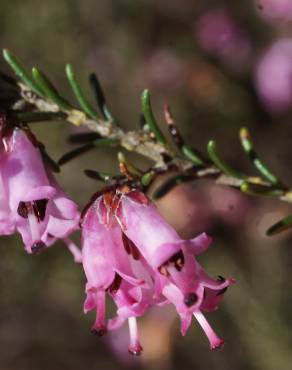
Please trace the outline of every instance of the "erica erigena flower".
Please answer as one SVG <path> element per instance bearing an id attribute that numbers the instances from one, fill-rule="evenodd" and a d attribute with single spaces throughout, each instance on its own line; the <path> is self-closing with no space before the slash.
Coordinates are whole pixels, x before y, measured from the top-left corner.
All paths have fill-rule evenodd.
<path id="1" fill-rule="evenodd" d="M 239 70 L 243 68 L 248 62 L 251 56 L 252 44 L 248 35 L 229 11 L 225 7 L 221 8 L 210 9 L 201 14 L 196 23 L 195 32 L 195 36 L 200 46 L 208 53 L 217 57 L 225 64 L 231 67 L 236 68 Z"/>
<path id="2" fill-rule="evenodd" d="M 264 104 L 267 110 L 273 113 L 279 113 L 284 112 L 291 108 L 292 104 L 292 88 L 290 83 L 292 72 L 292 40 L 289 38 L 284 38 L 278 40 L 272 44 L 260 59 L 256 70 L 255 79 L 256 87 L 260 98 Z"/>
<path id="3" fill-rule="evenodd" d="M 139 354 L 142 348 L 139 341 L 137 328 L 136 317 L 143 315 L 145 311 L 151 304 L 154 299 L 153 295 L 150 291 L 153 284 L 151 281 L 147 282 L 138 276 L 138 269 L 140 268 L 142 277 L 143 269 L 141 263 L 137 261 L 139 258 L 139 251 L 130 249 L 134 247 L 123 233 L 117 221 L 112 215 L 115 199 L 113 191 L 108 191 L 104 195 L 100 195 L 86 211 L 82 220 L 82 259 L 85 273 L 87 278 L 86 291 L 87 297 L 84 306 L 85 313 L 96 308 L 96 319 L 91 332 L 102 336 L 108 329 L 112 330 L 121 326 L 125 320 L 128 320 L 130 332 L 130 342 L 129 351 L 134 354 Z M 117 316 L 106 324 L 105 309 L 105 297 L 106 293 L 112 297 L 117 307 Z M 133 260 L 129 259 L 128 252 L 135 254 Z M 134 266 L 136 270 L 134 274 Z"/>
<path id="4" fill-rule="evenodd" d="M 271 23 L 281 23 L 286 22 L 292 19 L 292 4 L 291 0 L 255 0 L 255 4 L 257 8 L 258 12 L 258 14 L 262 17 L 267 21 Z"/>
<path id="5" fill-rule="evenodd" d="M 94 332 L 103 333 L 108 329 L 116 329 L 128 318 L 130 333 L 130 353 L 139 354 L 141 348 L 138 337 L 136 317 L 143 315 L 146 309 L 154 305 L 173 304 L 182 320 L 181 334 L 185 334 L 194 315 L 208 337 L 212 349 L 218 348 L 223 344 L 223 340 L 218 337 L 204 316 L 202 311 L 212 311 L 216 309 L 229 285 L 233 283 L 233 279 L 225 279 L 221 277 L 214 279 L 210 278 L 196 260 L 196 255 L 206 251 L 212 239 L 204 233 L 191 240 L 182 240 L 175 231 L 161 216 L 154 205 L 141 191 L 124 186 L 115 188 L 109 188 L 95 196 L 83 213 L 82 226 L 83 252 L 83 264 L 87 280 L 86 291 L 85 312 L 93 308 L 97 308 L 97 317 L 93 328 Z M 117 316 L 107 322 L 105 312 L 105 298 L 106 292 L 114 300 L 117 306 Z"/>
<path id="6" fill-rule="evenodd" d="M 0 198 L 0 216 L 1 234 L 10 234 L 16 230 L 21 234 L 27 253 L 37 253 L 45 247 L 53 244 L 59 238 L 63 239 L 72 248 L 72 244 L 66 239 L 69 234 L 78 228 L 79 214 L 76 204 L 67 197 L 57 184 L 49 170 L 43 162 L 38 143 L 32 133 L 27 129 L 14 128 L 8 132 L 2 140 L 0 167 L 1 172 L 0 177 L 0 190 L 2 190 Z M 3 219 L 1 213 L 6 214 L 8 220 L 4 228 Z"/>

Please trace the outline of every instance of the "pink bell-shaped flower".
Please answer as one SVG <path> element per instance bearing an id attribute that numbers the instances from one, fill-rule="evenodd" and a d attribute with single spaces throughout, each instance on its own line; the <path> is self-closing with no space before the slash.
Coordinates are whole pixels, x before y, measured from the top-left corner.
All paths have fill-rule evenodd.
<path id="1" fill-rule="evenodd" d="M 0 186 L 4 189 L 11 216 L 16 230 L 21 234 L 27 253 L 37 253 L 45 247 L 53 244 L 58 239 L 62 239 L 68 244 L 67 236 L 78 228 L 79 214 L 76 204 L 68 198 L 55 182 L 52 175 L 46 167 L 42 159 L 38 144 L 31 132 L 27 129 L 14 128 L 12 132 L 5 138 L 5 150 L 1 162 L 1 171 Z"/>
<path id="2" fill-rule="evenodd" d="M 155 294 L 164 296 L 167 301 L 173 303 L 182 321 L 182 334 L 185 334 L 190 324 L 193 314 L 205 332 L 209 340 L 212 350 L 219 347 L 224 343 L 214 332 L 203 315 L 201 310 L 210 311 L 215 310 L 228 286 L 233 283 L 233 279 L 224 279 L 214 280 L 207 275 L 194 257 L 207 250 L 212 239 L 204 233 L 191 240 L 182 240 L 171 226 L 161 216 L 154 205 L 139 191 L 133 190 L 120 196 L 120 201 L 116 211 L 116 216 L 124 232 L 154 271 L 156 289 Z"/>
<path id="3" fill-rule="evenodd" d="M 151 286 L 144 279 L 146 270 L 138 274 L 142 276 L 136 276 L 133 270 L 135 263 L 129 257 L 130 242 L 123 233 L 115 218 L 112 217 L 113 201 L 113 193 L 109 191 L 104 194 L 99 196 L 86 209 L 82 218 L 82 256 L 84 270 L 87 278 L 86 292 L 87 296 L 84 306 L 84 311 L 87 312 L 95 308 L 96 310 L 96 319 L 92 329 L 93 333 L 100 335 L 106 333 L 107 329 L 111 330 L 119 328 L 127 319 L 129 323 L 130 339 L 129 351 L 133 354 L 138 355 L 142 349 L 138 336 L 136 317 L 143 315 L 152 302 Z M 106 323 L 105 300 L 106 294 L 110 295 L 117 307 L 117 316 Z M 151 282 L 149 275 L 147 278 L 151 285 Z M 139 268 L 143 270 L 142 263 Z M 136 253 L 136 259 L 140 258 Z M 138 271 L 136 265 L 134 270 Z"/>

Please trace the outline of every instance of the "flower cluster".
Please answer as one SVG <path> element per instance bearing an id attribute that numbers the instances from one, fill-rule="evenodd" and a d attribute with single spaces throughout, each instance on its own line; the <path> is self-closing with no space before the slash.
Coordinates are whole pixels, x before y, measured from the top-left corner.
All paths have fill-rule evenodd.
<path id="1" fill-rule="evenodd" d="M 116 182 L 95 195 L 83 212 L 81 219 L 76 204 L 69 199 L 59 187 L 42 157 L 42 151 L 39 143 L 27 127 L 7 127 L 5 116 L 0 116 L 0 235 L 10 235 L 16 232 L 20 233 L 28 254 L 37 254 L 54 243 L 58 239 L 64 240 L 78 262 L 82 261 L 87 280 L 84 308 L 85 313 L 96 308 L 96 318 L 92 330 L 96 335 L 102 335 L 109 330 L 117 329 L 128 320 L 130 335 L 129 352 L 138 356 L 142 350 L 138 333 L 137 318 L 143 315 L 147 309 L 155 305 L 173 304 L 181 319 L 181 331 L 184 336 L 194 316 L 207 335 L 212 349 L 221 347 L 223 340 L 218 337 L 209 324 L 202 312 L 215 310 L 220 302 L 224 293 L 233 280 L 220 277 L 215 280 L 210 278 L 196 260 L 197 255 L 207 250 L 211 240 L 205 233 L 191 240 L 182 240 L 171 226 L 164 220 L 155 207 L 142 191 L 128 181 Z M 77 229 L 79 222 L 82 228 L 82 253 L 68 238 L 69 234 Z M 116 315 L 110 319 L 106 318 L 106 295 L 110 296 L 117 306 Z"/>
<path id="2" fill-rule="evenodd" d="M 147 309 L 154 305 L 173 304 L 181 319 L 181 331 L 184 336 L 194 315 L 208 337 L 211 349 L 222 347 L 223 340 L 218 337 L 209 324 L 202 312 L 215 310 L 220 302 L 224 293 L 233 280 L 220 277 L 215 280 L 209 277 L 196 260 L 196 256 L 207 250 L 211 240 L 205 233 L 191 240 L 182 240 L 171 226 L 164 220 L 155 207 L 141 191 L 127 185 L 113 187 L 109 187 L 96 194 L 83 212 L 81 223 L 82 231 L 82 255 L 83 265 L 87 279 L 86 290 L 87 295 L 84 306 L 85 313 L 96 308 L 96 318 L 92 330 L 96 335 L 103 335 L 107 330 L 117 329 L 128 319 L 130 335 L 130 342 L 129 351 L 133 354 L 139 354 L 142 349 L 139 339 L 137 325 L 137 317 L 142 316 Z M 116 316 L 110 320 L 106 320 L 105 300 L 107 294 L 113 299 L 117 307 Z"/>
<path id="3" fill-rule="evenodd" d="M 78 253 L 75 247 L 67 237 L 71 233 L 78 228 L 79 214 L 76 204 L 67 197 L 57 184 L 52 174 L 43 161 L 40 149 L 40 145 L 34 136 L 28 128 L 7 127 L 4 114 L 1 121 L 0 164 L 0 235 L 10 235 L 16 232 L 20 232 L 26 251 L 30 254 L 37 254 L 46 247 L 51 245 L 58 239 L 63 239 L 78 260 Z"/>

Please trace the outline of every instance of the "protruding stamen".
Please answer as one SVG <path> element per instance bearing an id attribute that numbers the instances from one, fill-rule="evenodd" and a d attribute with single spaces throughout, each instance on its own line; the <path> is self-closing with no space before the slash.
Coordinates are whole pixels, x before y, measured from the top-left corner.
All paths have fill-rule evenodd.
<path id="1" fill-rule="evenodd" d="M 28 212 L 28 215 L 27 215 L 31 232 L 31 237 L 33 241 L 37 241 L 41 240 L 40 231 L 39 225 L 36 217 L 34 213 L 32 213 Z"/>
<path id="2" fill-rule="evenodd" d="M 105 291 L 100 290 L 96 292 L 96 319 L 93 327 L 91 331 L 94 334 L 98 336 L 102 336 L 106 334 L 107 333 L 107 329 L 105 321 Z"/>
<path id="3" fill-rule="evenodd" d="M 205 333 L 209 341 L 211 350 L 220 349 L 224 344 L 224 340 L 218 337 L 201 311 L 196 311 L 198 312 L 194 312 L 194 317 L 195 317 Z"/>
<path id="4" fill-rule="evenodd" d="M 76 263 L 81 263 L 82 261 L 82 255 L 81 251 L 77 246 L 76 244 L 72 242 L 69 238 L 64 238 L 63 241 L 66 245 L 69 250 L 72 254 Z"/>
<path id="5" fill-rule="evenodd" d="M 40 228 L 39 223 L 45 219 L 46 206 L 48 201 L 47 199 L 41 199 L 31 202 L 20 202 L 17 209 L 17 213 L 22 217 L 26 219 L 27 218 L 29 223 L 29 227 L 31 232 L 31 238 L 33 242 L 31 249 L 32 253 L 39 254 L 41 250 L 43 250 L 45 246 L 43 242 L 41 242 Z"/>
<path id="6" fill-rule="evenodd" d="M 130 339 L 129 353 L 133 355 L 138 356 L 140 355 L 143 349 L 139 341 L 138 329 L 137 325 L 137 321 L 136 317 L 130 317 L 128 320 L 129 329 Z"/>

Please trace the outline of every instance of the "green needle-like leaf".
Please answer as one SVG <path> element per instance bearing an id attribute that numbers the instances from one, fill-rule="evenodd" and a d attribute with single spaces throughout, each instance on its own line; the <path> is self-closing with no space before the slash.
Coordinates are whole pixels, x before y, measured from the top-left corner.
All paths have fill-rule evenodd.
<path id="1" fill-rule="evenodd" d="M 59 159 L 58 164 L 62 165 L 91 150 L 99 146 L 114 146 L 118 144 L 118 141 L 114 139 L 107 138 L 103 138 L 97 140 L 93 142 L 88 143 L 72 150 L 66 153 Z"/>
<path id="2" fill-rule="evenodd" d="M 244 150 L 254 165 L 258 170 L 267 180 L 273 184 L 279 184 L 279 181 L 277 177 L 271 173 L 271 171 L 262 163 L 254 149 L 254 147 L 250 137 L 250 134 L 247 128 L 242 128 L 240 131 L 240 139 Z"/>
<path id="3" fill-rule="evenodd" d="M 258 195 L 264 196 L 275 197 L 279 197 L 284 194 L 284 191 L 280 189 L 274 189 L 268 186 L 265 186 L 257 184 L 250 183 L 246 181 L 245 181 L 240 185 L 240 190 L 244 193 L 251 195 L 260 196 Z"/>
<path id="4" fill-rule="evenodd" d="M 73 68 L 70 64 L 66 64 L 66 73 L 67 77 L 75 96 L 79 103 L 82 108 L 88 116 L 95 120 L 96 120 L 100 119 L 96 111 L 89 102 L 84 95 L 80 86 L 77 81 Z"/>
<path id="5" fill-rule="evenodd" d="M 163 144 L 164 144 L 168 143 L 164 136 L 157 123 L 153 113 L 151 103 L 149 90 L 145 89 L 142 94 L 141 101 L 142 99 L 142 109 L 146 122 L 149 127 L 151 131 L 159 142 Z"/>
<path id="6" fill-rule="evenodd" d="M 13 111 L 9 115 L 14 122 L 17 123 L 30 123 L 37 122 L 52 121 L 56 121 L 61 120 L 66 118 L 66 114 L 61 112 L 38 112 L 40 111 L 32 112 L 19 112 Z"/>
<path id="7" fill-rule="evenodd" d="M 72 150 L 64 154 L 58 161 L 58 165 L 63 165 L 85 153 L 95 148 L 95 145 L 91 143 L 89 143 Z"/>
<path id="8" fill-rule="evenodd" d="M 70 143 L 81 144 L 91 142 L 101 138 L 101 137 L 98 133 L 92 132 L 86 132 L 82 133 L 79 133 L 70 135 L 69 137 L 69 141 Z"/>
<path id="9" fill-rule="evenodd" d="M 290 215 L 273 225 L 267 230 L 266 234 L 269 236 L 275 235 L 292 227 L 292 215 Z"/>
<path id="10" fill-rule="evenodd" d="M 43 159 L 47 164 L 53 172 L 58 173 L 60 172 L 60 168 L 58 164 L 49 156 L 45 150 L 43 151 L 41 151 L 41 152 Z"/>
<path id="11" fill-rule="evenodd" d="M 32 69 L 32 74 L 36 84 L 37 84 L 39 88 L 43 93 L 44 96 L 51 100 L 55 103 L 62 109 L 66 110 L 70 110 L 73 108 L 72 107 L 65 99 L 61 97 L 57 90 L 45 75 L 43 72 L 38 69 L 34 67 Z"/>
<path id="12" fill-rule="evenodd" d="M 90 178 L 95 180 L 105 182 L 109 182 L 111 180 L 111 176 L 108 174 L 102 172 L 91 170 L 84 170 L 85 175 Z"/>
<path id="13" fill-rule="evenodd" d="M 234 169 L 221 158 L 218 153 L 216 144 L 213 140 L 209 141 L 207 148 L 208 152 L 208 153 L 211 159 L 214 163 L 221 171 L 227 175 L 235 178 L 242 179 L 246 178 L 247 177 Z"/>
<path id="14" fill-rule="evenodd" d="M 32 91 L 41 96 L 43 96 L 43 92 L 31 77 L 26 71 L 12 54 L 9 50 L 5 49 L 3 51 L 3 56 L 5 60 L 13 70 L 18 77 L 22 80 L 25 85 L 29 87 Z"/>
<path id="15" fill-rule="evenodd" d="M 111 121 L 115 121 L 107 106 L 105 97 L 102 88 L 98 79 L 95 73 L 91 73 L 89 77 L 89 82 L 92 89 L 94 93 L 97 104 L 102 114 L 104 119 Z"/>
<path id="16" fill-rule="evenodd" d="M 200 156 L 200 154 L 195 151 L 187 146 L 188 145 L 183 144 L 180 149 L 185 156 L 187 158 L 192 161 L 195 165 L 201 166 L 204 165 L 204 162 Z"/>
<path id="17" fill-rule="evenodd" d="M 128 171 L 131 175 L 137 176 L 141 176 L 142 175 L 142 171 L 138 169 L 138 168 L 128 161 L 122 152 L 119 152 L 118 155 L 118 159 L 119 163 L 123 163 L 126 167 Z"/>

